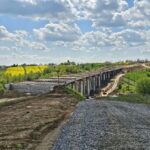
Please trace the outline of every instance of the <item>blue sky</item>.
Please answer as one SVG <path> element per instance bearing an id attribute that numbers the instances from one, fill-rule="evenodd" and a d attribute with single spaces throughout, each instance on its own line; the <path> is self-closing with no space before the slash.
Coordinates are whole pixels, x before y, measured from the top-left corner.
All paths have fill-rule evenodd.
<path id="1" fill-rule="evenodd" d="M 45 64 L 46 63 L 59 63 L 69 60 L 81 63 L 88 62 L 121 61 L 119 60 L 134 59 L 150 59 L 150 1 L 148 0 L 10 0 L 1 0 L 0 11 L 0 65 L 5 65 L 29 63 Z"/>

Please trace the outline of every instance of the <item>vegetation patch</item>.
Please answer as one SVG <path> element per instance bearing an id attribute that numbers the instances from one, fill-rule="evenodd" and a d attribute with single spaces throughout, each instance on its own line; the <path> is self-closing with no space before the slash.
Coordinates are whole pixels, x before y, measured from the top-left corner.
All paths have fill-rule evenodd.
<path id="1" fill-rule="evenodd" d="M 117 88 L 116 92 L 118 96 L 119 97 L 106 97 L 106 99 L 111 100 L 127 102 L 137 103 L 150 104 L 150 69 L 140 69 L 142 70 L 131 71 L 133 72 L 128 72 L 122 79 L 119 85 L 118 86 L 118 90 Z"/>
<path id="2" fill-rule="evenodd" d="M 80 95 L 82 94 L 78 92 L 67 86 L 63 87 L 66 93 L 67 93 L 80 100 L 85 100 L 86 98 L 82 95 Z"/>
<path id="3" fill-rule="evenodd" d="M 139 80 L 138 81 L 136 84 L 136 91 L 141 94 L 150 94 L 150 78 L 146 77 L 148 78 L 143 78 Z"/>
<path id="4" fill-rule="evenodd" d="M 124 95 L 116 97 L 107 97 L 104 99 L 108 100 L 119 101 L 126 102 L 137 103 L 146 104 L 150 104 L 150 95 L 145 95 L 135 94 L 132 94 L 128 95 Z"/>
<path id="5" fill-rule="evenodd" d="M 121 94 L 132 94 L 130 93 L 137 94 L 150 94 L 150 93 L 145 92 L 149 90 L 146 90 L 147 87 L 148 89 L 149 85 L 149 82 L 147 82 L 150 78 L 150 69 L 144 69 L 142 70 L 141 70 L 130 72 L 125 75 L 122 80 L 118 86 L 117 92 Z M 142 90 L 141 88 L 145 88 L 143 89 L 145 91 L 141 92 Z M 144 87 L 146 86 L 146 88 Z"/>
<path id="6" fill-rule="evenodd" d="M 0 95 L 2 95 L 3 94 L 5 90 L 3 84 L 0 83 Z"/>

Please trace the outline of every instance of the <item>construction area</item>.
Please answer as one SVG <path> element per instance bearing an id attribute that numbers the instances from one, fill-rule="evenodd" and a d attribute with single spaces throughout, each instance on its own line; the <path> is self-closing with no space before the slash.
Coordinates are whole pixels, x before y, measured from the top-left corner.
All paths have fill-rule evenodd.
<path id="1" fill-rule="evenodd" d="M 43 150 L 45 150 L 47 145 L 48 150 L 52 145 L 53 141 L 55 138 L 56 134 L 54 129 L 57 129 L 61 123 L 61 122 L 65 120 L 69 114 L 73 111 L 75 106 L 79 101 L 79 100 L 75 98 L 61 89 L 56 89 L 55 92 L 41 96 L 20 99 L 18 100 L 8 101 L 1 103 L 0 104 L 0 119 L 1 117 L 0 126 L 0 150 L 20 150 L 24 149 L 28 150 L 37 149 L 40 144 L 47 133 L 49 133 L 51 136 L 48 138 L 49 140 L 45 142 Z M 51 142 L 50 138 L 53 139 Z"/>
<path id="2" fill-rule="evenodd" d="M 104 101 L 105 97 L 111 94 L 116 88 L 123 75 L 124 74 L 120 73 L 110 80 L 109 79 L 106 86 L 99 91 L 99 96 L 103 98 L 99 101 L 93 97 L 93 98 L 81 102 L 80 97 L 75 96 L 64 86 L 54 88 L 53 92 L 50 91 L 49 93 L 35 96 L 20 94 L 19 97 L 14 95 L 12 98 L 4 98 L 0 99 L 0 116 L 1 120 L 0 125 L 0 150 L 71 150 L 69 149 L 77 150 L 81 149 L 91 150 L 91 147 L 96 150 L 99 150 L 100 147 L 111 149 L 117 149 L 113 143 L 118 143 L 118 149 L 119 148 L 123 148 L 124 144 L 128 148 L 137 148 L 138 144 L 142 148 L 150 147 L 148 139 L 150 134 L 149 131 L 149 106 L 144 105 L 132 104 L 118 102 Z M 105 137 L 110 138 L 108 142 Z M 135 144 L 128 145 L 132 142 L 131 141 Z M 143 134 L 141 139 L 140 133 Z M 136 143 L 137 138 L 140 140 Z M 144 146 L 143 140 L 146 144 Z M 119 144 L 121 141 L 123 145 Z M 85 138 L 88 141 L 84 141 Z M 126 141 L 125 139 L 131 139 Z M 143 119 L 144 115 L 146 117 Z"/>

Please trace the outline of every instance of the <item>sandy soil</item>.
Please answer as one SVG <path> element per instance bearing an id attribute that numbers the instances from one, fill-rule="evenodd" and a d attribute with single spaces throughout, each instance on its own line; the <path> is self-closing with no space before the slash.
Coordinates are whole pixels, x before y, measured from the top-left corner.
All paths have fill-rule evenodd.
<path id="1" fill-rule="evenodd" d="M 120 74 L 118 75 L 114 78 L 112 82 L 108 83 L 108 85 L 101 90 L 100 96 L 103 97 L 110 95 L 113 91 L 114 93 L 114 91 L 117 87 L 120 81 L 120 80 L 124 75 L 125 74 Z"/>
<path id="2" fill-rule="evenodd" d="M 142 64 L 143 67 L 149 69 L 150 69 L 150 66 L 146 65 L 147 64 Z"/>
<path id="3" fill-rule="evenodd" d="M 60 90 L 52 94 L 48 94 L 44 96 L 28 98 L 9 103 L 1 103 L 0 106 L 0 119 L 1 117 L 0 126 L 0 150 L 18 150 L 16 149 L 23 150 L 32 150 L 39 146 L 47 134 L 48 132 L 49 138 L 53 139 L 47 143 L 46 144 L 50 147 L 52 146 L 54 138 L 50 136 L 51 135 L 55 137 L 56 137 L 55 129 L 57 129 L 61 123 L 73 110 L 75 106 L 78 102 L 78 100 Z"/>

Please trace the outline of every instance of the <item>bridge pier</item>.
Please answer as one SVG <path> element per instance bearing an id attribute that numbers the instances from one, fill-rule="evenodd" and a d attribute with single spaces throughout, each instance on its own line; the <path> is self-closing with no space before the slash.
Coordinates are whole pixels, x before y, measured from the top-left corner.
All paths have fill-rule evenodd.
<path id="1" fill-rule="evenodd" d="M 105 86 L 106 80 L 106 74 L 104 73 L 102 73 L 101 84 L 102 82 L 102 87 Z"/>
<path id="2" fill-rule="evenodd" d="M 90 94 L 91 89 L 90 78 L 86 78 L 87 82 L 87 96 L 91 95 Z"/>
<path id="3" fill-rule="evenodd" d="M 81 79 L 79 83 L 80 85 L 80 91 L 78 91 L 82 94 L 80 95 L 84 95 L 84 81 L 82 80 Z"/>
<path id="4" fill-rule="evenodd" d="M 107 73 L 108 80 L 110 80 L 111 79 L 110 74 L 110 72 Z"/>
<path id="5" fill-rule="evenodd" d="M 111 70 L 98 73 L 94 75 L 85 76 L 85 77 L 79 79 L 78 81 L 78 78 L 75 82 L 71 83 L 71 88 L 77 91 L 82 95 L 87 97 L 89 96 L 93 96 L 96 91 L 100 91 L 100 89 L 104 87 L 112 78 L 120 72 L 123 70 L 121 69 L 117 69 L 119 70 Z"/>

